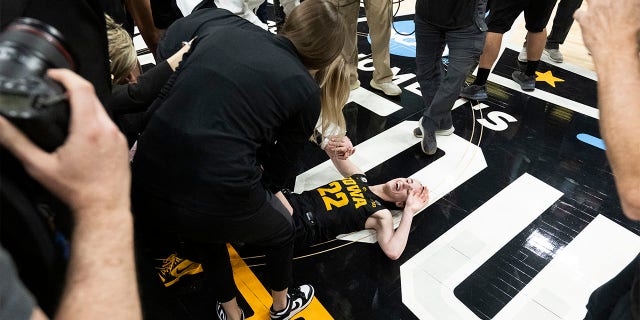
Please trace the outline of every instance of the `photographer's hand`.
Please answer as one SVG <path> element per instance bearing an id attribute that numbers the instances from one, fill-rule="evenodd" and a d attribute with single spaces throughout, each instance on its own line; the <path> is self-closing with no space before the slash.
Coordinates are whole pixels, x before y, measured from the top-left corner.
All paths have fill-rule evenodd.
<path id="1" fill-rule="evenodd" d="M 71 243 L 71 254 L 64 293 L 56 317 L 67 319 L 141 319 L 140 303 L 138 297 L 133 248 L 132 216 L 130 210 L 130 171 L 128 162 L 126 140 L 109 118 L 96 96 L 92 85 L 71 71 L 65 70 L 50 70 L 47 75 L 63 84 L 67 90 L 71 107 L 71 116 L 68 136 L 64 144 L 52 153 L 47 153 L 35 145 L 5 118 L 0 117 L 0 143 L 16 156 L 23 164 L 28 173 L 70 206 L 76 220 Z M 34 310 L 34 317 L 39 315 L 38 310 Z"/>
<path id="2" fill-rule="evenodd" d="M 51 78 L 60 82 L 66 87 L 71 105 L 71 117 L 69 127 L 69 134 L 64 144 L 52 153 L 47 153 L 34 144 L 5 118 L 0 118 L 0 143 L 17 157 L 23 164 L 28 173 L 72 208 L 74 212 L 93 207 L 103 210 L 122 209 L 129 211 L 130 177 L 126 140 L 108 116 L 96 96 L 90 83 L 68 70 L 52 70 L 48 73 Z"/>

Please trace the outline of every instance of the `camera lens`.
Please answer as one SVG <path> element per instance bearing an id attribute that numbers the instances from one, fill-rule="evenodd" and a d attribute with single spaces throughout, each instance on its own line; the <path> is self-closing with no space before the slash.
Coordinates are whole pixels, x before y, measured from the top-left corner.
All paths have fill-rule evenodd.
<path id="1" fill-rule="evenodd" d="M 66 47 L 62 34 L 54 28 L 33 18 L 20 18 L 11 23 L 0 35 L 0 113 L 9 119 L 37 144 L 47 150 L 52 150 L 63 142 L 66 136 L 68 127 L 69 106 L 64 97 L 64 89 L 60 85 L 44 75 L 48 68 L 63 68 L 74 69 L 74 62 Z"/>
<path id="2" fill-rule="evenodd" d="M 8 26 L 0 36 L 0 75 L 7 77 L 19 77 L 27 75 L 43 75 L 47 68 L 65 68 L 74 69 L 74 62 L 66 47 L 64 39 L 61 33 L 53 27 L 32 18 L 21 18 L 16 20 Z"/>

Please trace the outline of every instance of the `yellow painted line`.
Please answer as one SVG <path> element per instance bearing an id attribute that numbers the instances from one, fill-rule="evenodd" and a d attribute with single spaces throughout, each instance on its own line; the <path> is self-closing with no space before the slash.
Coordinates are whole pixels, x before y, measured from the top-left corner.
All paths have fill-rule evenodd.
<path id="1" fill-rule="evenodd" d="M 234 277 L 238 289 L 244 298 L 248 302 L 254 313 L 253 319 L 269 319 L 269 309 L 272 303 L 272 299 L 270 294 L 247 265 L 241 258 L 235 249 L 231 245 L 227 245 L 232 265 Z M 315 296 L 307 308 L 295 316 L 294 319 L 301 318 L 315 320 L 332 320 L 333 318 L 319 301 Z"/>

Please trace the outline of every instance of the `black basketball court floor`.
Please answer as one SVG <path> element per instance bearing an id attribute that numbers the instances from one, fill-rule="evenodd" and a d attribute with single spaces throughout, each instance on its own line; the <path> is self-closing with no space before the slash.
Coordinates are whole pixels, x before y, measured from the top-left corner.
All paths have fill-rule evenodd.
<path id="1" fill-rule="evenodd" d="M 412 132 L 424 109 L 415 73 L 415 37 L 392 32 L 391 64 L 395 74 L 394 81 L 404 90 L 399 97 L 389 98 L 369 86 L 373 68 L 364 16 L 359 25 L 359 75 L 362 86 L 353 91 L 344 111 L 349 135 L 358 152 L 350 159 L 366 172 L 371 183 L 381 183 L 396 177 L 414 177 L 430 188 L 429 206 L 414 218 L 406 250 L 396 262 L 387 258 L 368 231 L 357 232 L 311 248 L 296 257 L 293 265 L 295 284 L 310 283 L 316 288 L 316 298 L 297 319 L 583 319 L 588 295 L 628 264 L 640 251 L 640 225 L 623 216 L 599 129 L 595 73 L 566 63 L 554 64 L 546 60 L 539 67 L 535 92 L 523 92 L 510 76 L 516 67 L 517 48 L 506 47 L 489 79 L 489 100 L 482 103 L 458 100 L 452 112 L 455 130 L 454 135 L 438 137 L 438 151 L 433 157 L 423 154 Z M 253 247 L 229 245 L 242 308 L 250 319 L 267 319 L 271 300 L 265 278 L 264 258 Z M 187 276 L 164 289 L 183 313 L 172 313 L 171 318 L 215 319 L 214 304 L 198 279 L 206 275 L 206 270 Z M 310 143 L 292 190 L 300 191 L 316 187 L 340 177 L 324 153 Z M 394 28 L 401 33 L 413 32 L 413 15 L 395 17 Z"/>

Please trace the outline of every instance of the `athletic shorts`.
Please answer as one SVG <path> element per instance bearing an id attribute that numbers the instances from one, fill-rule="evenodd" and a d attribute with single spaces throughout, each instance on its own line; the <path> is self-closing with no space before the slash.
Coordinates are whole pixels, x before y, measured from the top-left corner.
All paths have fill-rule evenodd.
<path id="1" fill-rule="evenodd" d="M 489 32 L 504 34 L 509 30 L 519 15 L 524 11 L 524 15 L 526 23 L 526 29 L 531 32 L 537 33 L 543 31 L 549 20 L 556 2 L 556 0 L 491 0 L 489 3 L 489 14 L 486 20 Z"/>

